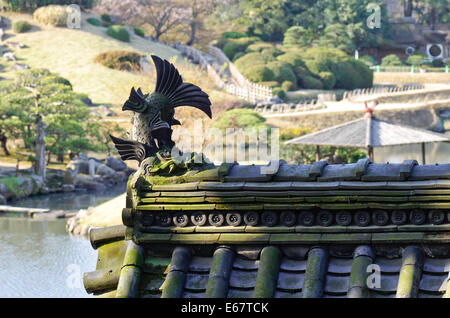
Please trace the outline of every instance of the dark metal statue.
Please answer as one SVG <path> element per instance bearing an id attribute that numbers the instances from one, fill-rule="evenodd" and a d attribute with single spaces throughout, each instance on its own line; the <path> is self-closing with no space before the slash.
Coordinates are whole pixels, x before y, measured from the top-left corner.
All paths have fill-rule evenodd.
<path id="1" fill-rule="evenodd" d="M 211 118 L 211 112 L 209 96 L 196 85 L 189 83 L 184 83 L 178 71 L 173 64 L 154 55 L 151 55 L 156 68 L 157 76 L 156 87 L 154 92 L 150 94 L 143 94 L 140 88 L 136 91 L 133 86 L 129 97 L 122 108 L 123 111 L 130 110 L 134 112 L 133 124 L 133 131 L 132 135 L 134 140 L 126 140 L 110 135 L 120 155 L 122 160 L 137 160 L 140 164 L 145 158 L 153 156 L 158 153 L 163 154 L 167 156 L 175 145 L 171 138 L 172 136 L 172 126 L 181 124 L 178 120 L 174 118 L 175 108 L 181 106 L 191 106 L 200 109 Z"/>

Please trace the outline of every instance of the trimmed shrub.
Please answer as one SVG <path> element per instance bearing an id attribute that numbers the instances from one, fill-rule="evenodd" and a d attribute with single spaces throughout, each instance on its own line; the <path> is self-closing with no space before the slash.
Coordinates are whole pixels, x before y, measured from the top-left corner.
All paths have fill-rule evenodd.
<path id="1" fill-rule="evenodd" d="M 282 61 L 280 62 L 288 63 L 293 67 L 305 66 L 305 64 L 298 54 L 292 53 L 288 52 L 290 53 L 287 53 L 277 56 L 277 60 Z"/>
<path id="2" fill-rule="evenodd" d="M 234 56 L 232 61 L 234 62 L 246 54 L 245 52 L 237 52 Z"/>
<path id="3" fill-rule="evenodd" d="M 139 27 L 135 28 L 134 29 L 135 34 L 141 37 L 145 37 L 145 33 L 143 29 L 141 28 L 137 28 Z"/>
<path id="4" fill-rule="evenodd" d="M 445 67 L 445 64 L 443 60 L 441 59 L 436 59 L 432 61 L 432 66 L 435 67 L 439 68 L 444 67 Z"/>
<path id="5" fill-rule="evenodd" d="M 244 32 L 241 32 L 230 31 L 222 33 L 221 37 L 223 38 L 230 39 L 236 39 L 241 38 L 248 37 L 248 34 Z"/>
<path id="6" fill-rule="evenodd" d="M 368 55 L 364 55 L 359 58 L 360 61 L 365 63 L 366 65 L 371 66 L 375 65 L 375 60 L 372 56 Z"/>
<path id="7" fill-rule="evenodd" d="M 59 26 L 67 26 L 67 12 L 65 7 L 57 5 L 48 5 L 50 6 L 41 7 L 34 11 L 33 16 L 34 19 L 39 22 L 46 25 Z"/>
<path id="8" fill-rule="evenodd" d="M 272 70 L 271 70 L 267 67 L 263 65 L 255 65 L 248 67 L 243 73 L 243 75 L 249 80 L 253 82 L 259 82 L 270 81 L 274 78 L 274 74 Z"/>
<path id="9" fill-rule="evenodd" d="M 301 26 L 291 26 L 284 34 L 283 45 L 288 46 L 309 46 L 312 40 L 307 30 Z"/>
<path id="10" fill-rule="evenodd" d="M 301 56 L 304 60 L 309 59 L 323 59 L 327 58 L 332 60 L 335 61 L 342 60 L 346 60 L 350 58 L 348 54 L 341 50 L 336 48 L 320 47 L 312 47 L 314 48 L 309 48 L 305 50 L 301 53 Z"/>
<path id="11" fill-rule="evenodd" d="M 283 52 L 283 51 L 275 47 L 269 47 L 271 48 L 266 48 L 261 51 L 261 53 L 262 55 L 272 57 L 276 57 L 284 53 Z"/>
<path id="12" fill-rule="evenodd" d="M 106 14 L 102 14 L 101 17 L 101 19 L 103 22 L 110 23 L 112 22 L 110 15 Z"/>
<path id="13" fill-rule="evenodd" d="M 246 52 L 260 52 L 264 50 L 265 49 L 270 49 L 275 47 L 271 44 L 266 42 L 255 42 L 248 46 Z"/>
<path id="14" fill-rule="evenodd" d="M 100 20 L 96 18 L 90 17 L 92 18 L 88 18 L 86 21 L 90 24 L 96 26 L 101 26 L 102 24 Z"/>
<path id="15" fill-rule="evenodd" d="M 323 89 L 323 85 L 321 81 L 320 80 L 310 76 L 303 76 L 301 79 L 302 83 L 302 87 L 306 88 L 307 89 Z"/>
<path id="16" fill-rule="evenodd" d="M 294 72 L 289 64 L 278 61 L 272 61 L 267 64 L 267 67 L 273 72 L 274 76 L 274 80 L 279 81 L 277 82 L 281 83 L 285 81 L 291 81 L 292 83 L 296 83 L 297 79 Z"/>
<path id="17" fill-rule="evenodd" d="M 243 45 L 237 42 L 233 41 L 228 41 L 223 48 L 223 51 L 226 56 L 231 60 L 233 60 L 236 54 L 245 50 L 245 45 Z"/>
<path id="18" fill-rule="evenodd" d="M 72 85 L 69 80 L 66 79 L 62 77 L 55 75 L 50 75 L 52 76 L 45 77 L 43 80 L 44 83 L 62 84 L 63 85 L 68 86 L 72 89 Z"/>
<path id="19" fill-rule="evenodd" d="M 386 56 L 382 59 L 381 64 L 383 66 L 399 66 L 403 65 L 402 61 L 400 59 L 397 55 L 393 54 L 391 54 Z"/>
<path id="20" fill-rule="evenodd" d="M 325 57 L 321 57 L 317 59 L 309 59 L 305 61 L 305 63 L 308 69 L 313 73 L 317 75 L 322 72 L 329 72 L 330 70 L 330 66 L 333 62 L 332 60 Z"/>
<path id="21" fill-rule="evenodd" d="M 283 89 L 279 87 L 274 87 L 272 91 L 273 95 L 275 95 L 282 99 L 285 99 L 286 95 L 286 93 Z"/>
<path id="22" fill-rule="evenodd" d="M 213 128 L 223 129 L 230 128 L 241 128 L 245 129 L 250 128 L 268 128 L 269 126 L 265 123 L 266 119 L 262 116 L 253 110 L 246 108 L 237 108 L 221 113 L 212 125 Z"/>
<path id="23" fill-rule="evenodd" d="M 296 86 L 293 82 L 289 81 L 284 81 L 281 86 L 282 90 L 286 91 L 290 91 L 294 89 Z"/>
<path id="24" fill-rule="evenodd" d="M 16 33 L 24 33 L 30 30 L 31 29 L 31 25 L 26 21 L 17 21 L 12 24 L 13 31 Z"/>
<path id="25" fill-rule="evenodd" d="M 321 79 L 323 86 L 324 89 L 331 89 L 335 86 L 336 82 L 336 78 L 333 73 L 329 72 L 320 72 L 319 75 Z"/>
<path id="26" fill-rule="evenodd" d="M 407 63 L 405 64 L 417 66 L 422 64 L 422 60 L 425 58 L 423 56 L 418 54 L 414 54 L 414 55 L 409 56 L 405 62 Z"/>
<path id="27" fill-rule="evenodd" d="M 334 63 L 330 63 L 330 71 L 336 76 L 336 81 L 335 88 L 349 89 L 362 88 L 357 83 L 358 79 L 361 75 L 357 73 L 350 63 L 346 62 L 348 61 L 342 62 L 339 61 Z"/>
<path id="28" fill-rule="evenodd" d="M 120 25 L 109 26 L 106 33 L 110 36 L 118 40 L 125 42 L 130 42 L 130 36 L 129 32 L 122 26 Z"/>
<path id="29" fill-rule="evenodd" d="M 353 68 L 356 74 L 356 75 L 353 79 L 353 84 L 355 88 L 368 88 L 373 86 L 373 71 L 366 65 L 362 62 L 358 60 L 353 59 L 349 59 L 348 62 Z"/>
<path id="30" fill-rule="evenodd" d="M 249 53 L 237 59 L 234 63 L 235 66 L 242 72 L 251 65 L 265 64 L 269 62 L 270 61 L 275 61 L 275 57 L 265 56 L 255 52 L 251 53 Z"/>
<path id="31" fill-rule="evenodd" d="M 96 56 L 94 61 L 107 67 L 112 69 L 128 71 L 141 71 L 141 66 L 140 62 L 143 55 L 130 51 L 118 51 L 109 51 L 100 53 Z"/>

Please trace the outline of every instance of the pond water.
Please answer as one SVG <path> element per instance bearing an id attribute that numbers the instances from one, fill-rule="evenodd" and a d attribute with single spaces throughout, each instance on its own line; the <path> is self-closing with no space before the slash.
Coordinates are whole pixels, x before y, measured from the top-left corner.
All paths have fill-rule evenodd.
<path id="1" fill-rule="evenodd" d="M 95 270 L 97 253 L 91 246 L 89 241 L 85 238 L 69 235 L 65 230 L 65 220 L 43 221 L 35 221 L 31 219 L 22 217 L 12 218 L 0 217 L 0 297 L 91 297 L 84 290 L 82 279 L 83 273 Z M 10 202 L 11 205 L 41 208 L 46 208 L 66 210 L 77 210 L 100 204 L 124 192 L 126 186 L 123 184 L 103 192 L 67 193 L 45 195 L 32 197 Z"/>

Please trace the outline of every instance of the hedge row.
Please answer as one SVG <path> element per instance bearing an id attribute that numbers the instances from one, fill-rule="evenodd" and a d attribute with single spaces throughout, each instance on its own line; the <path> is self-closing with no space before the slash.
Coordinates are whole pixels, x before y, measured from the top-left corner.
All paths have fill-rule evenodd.
<path id="1" fill-rule="evenodd" d="M 294 90 L 299 88 L 316 89 L 326 89 L 341 88 L 345 89 L 364 88 L 371 87 L 373 82 L 373 73 L 365 63 L 354 59 L 341 50 L 332 48 L 317 48 L 301 49 L 295 48 L 275 47 L 269 43 L 261 42 L 253 42 L 246 47 L 245 52 L 235 53 L 235 57 L 234 64 L 241 72 L 245 76 L 251 81 L 260 83 L 275 82 L 278 84 L 269 86 L 278 87 L 284 91 Z M 234 46 L 235 40 L 227 42 L 226 47 Z M 241 38 L 240 40 L 249 38 Z"/>
<path id="2" fill-rule="evenodd" d="M 26 21 L 17 21 L 12 24 L 13 31 L 16 33 L 23 33 L 28 31 L 31 29 L 31 25 Z"/>
<path id="3" fill-rule="evenodd" d="M 95 62 L 103 65 L 109 68 L 126 71 L 141 71 L 141 59 L 143 55 L 130 51 L 126 51 L 118 50 L 116 51 L 111 51 L 103 52 L 99 54 L 95 57 Z"/>
<path id="4" fill-rule="evenodd" d="M 106 33 L 110 36 L 118 40 L 125 42 L 130 42 L 130 35 L 126 28 L 120 25 L 115 25 L 108 27 L 108 28 Z"/>

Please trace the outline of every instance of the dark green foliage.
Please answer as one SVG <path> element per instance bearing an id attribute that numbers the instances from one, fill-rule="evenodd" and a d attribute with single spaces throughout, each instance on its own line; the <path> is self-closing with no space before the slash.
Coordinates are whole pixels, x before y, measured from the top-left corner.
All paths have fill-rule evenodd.
<path id="1" fill-rule="evenodd" d="M 283 89 L 279 87 L 275 87 L 274 89 L 273 87 L 273 95 L 277 96 L 282 99 L 285 99 L 286 95 L 286 93 Z"/>
<path id="2" fill-rule="evenodd" d="M 319 75 L 321 79 L 323 86 L 324 89 L 331 89 L 335 86 L 336 82 L 336 78 L 333 73 L 329 72 L 320 72 Z"/>
<path id="3" fill-rule="evenodd" d="M 304 28 L 301 26 L 291 26 L 284 34 L 283 45 L 286 46 L 298 46 L 303 47 L 310 46 L 312 41 L 312 36 L 309 31 Z"/>
<path id="4" fill-rule="evenodd" d="M 291 81 L 292 83 L 296 83 L 297 79 L 292 68 L 290 64 L 285 63 L 278 61 L 272 61 L 267 64 L 267 67 L 273 72 L 274 76 L 273 80 L 275 80 L 281 83 L 285 81 Z"/>
<path id="5" fill-rule="evenodd" d="M 371 70 L 362 62 L 356 60 L 348 55 L 344 52 L 338 49 L 326 48 L 312 48 L 305 51 L 305 52 L 302 56 L 309 70 L 317 76 L 320 77 L 320 73 L 325 72 L 331 72 L 335 76 L 336 82 L 334 87 L 337 88 L 350 89 L 371 87 L 373 83 L 373 75 Z"/>
<path id="6" fill-rule="evenodd" d="M 245 50 L 245 45 L 240 44 L 234 41 L 229 41 L 228 44 L 227 42 L 223 48 L 223 50 L 224 54 L 231 60 L 233 60 L 235 55 Z"/>
<path id="7" fill-rule="evenodd" d="M 130 42 L 130 35 L 128 31 L 123 26 L 117 25 L 112 26 L 108 27 L 107 32 L 107 34 L 116 39 L 125 42 Z"/>
<path id="8" fill-rule="evenodd" d="M 343 48 L 347 53 L 355 48 L 372 47 L 379 47 L 383 38 L 392 38 L 392 27 L 387 16 L 386 7 L 383 0 L 348 0 L 344 1 L 328 0 L 304 0 L 300 1 L 284 0 L 249 0 L 245 1 L 235 1 L 235 11 L 241 12 L 238 16 L 230 19 L 237 25 L 247 27 L 247 34 L 256 35 L 267 41 L 283 41 L 286 46 L 308 46 L 314 43 L 318 43 L 322 46 Z M 366 8 L 370 4 L 380 5 L 381 11 L 381 28 L 367 28 L 367 21 L 371 21 L 370 17 L 374 12 Z"/>
<path id="9" fill-rule="evenodd" d="M 95 57 L 95 62 L 103 65 L 109 68 L 126 71 L 141 71 L 141 66 L 140 62 L 142 55 L 135 52 L 129 51 L 106 51 L 108 52 L 103 52 L 99 54 Z"/>
<path id="10" fill-rule="evenodd" d="M 358 60 L 352 58 L 348 60 L 348 62 L 352 67 L 357 75 L 353 78 L 353 87 L 358 88 L 365 88 L 372 87 L 373 83 L 373 74 L 372 70 L 369 69 L 366 64 Z"/>
<path id="11" fill-rule="evenodd" d="M 323 88 L 328 89 L 339 88 L 350 89 L 371 87 L 373 82 L 373 76 L 372 72 L 366 64 L 351 57 L 341 50 L 332 48 L 311 48 L 302 50 L 298 49 L 288 49 L 286 53 L 277 56 L 279 49 L 274 47 L 264 49 L 259 53 L 256 51 L 238 57 L 234 64 L 241 71 L 244 76 L 247 76 L 250 66 L 263 65 L 272 71 L 274 77 L 263 81 L 276 81 L 280 84 L 286 81 L 294 83 L 293 89 L 297 89 L 297 83 L 300 87 L 320 89 Z"/>
<path id="12" fill-rule="evenodd" d="M 141 28 L 134 28 L 134 30 L 135 34 L 141 37 L 145 37 L 145 33 L 143 29 Z"/>
<path id="13" fill-rule="evenodd" d="M 106 14 L 102 14 L 101 17 L 101 19 L 103 22 L 110 23 L 112 22 L 110 15 Z"/>
<path id="14" fill-rule="evenodd" d="M 245 52 L 248 46 L 260 40 L 259 38 L 255 37 L 247 37 L 243 38 L 233 39 L 228 39 L 223 43 L 223 47 L 222 49 L 226 56 L 231 60 L 233 60 L 234 56 L 239 52 Z"/>
<path id="15" fill-rule="evenodd" d="M 92 25 L 97 26 L 101 26 L 102 24 L 100 20 L 96 18 L 90 17 L 92 18 L 88 18 L 87 21 L 89 23 Z"/>
<path id="16" fill-rule="evenodd" d="M 302 87 L 308 89 L 323 89 L 323 85 L 321 81 L 320 80 L 310 76 L 304 76 L 300 79 Z"/>
<path id="17" fill-rule="evenodd" d="M 445 64 L 443 60 L 441 59 L 436 59 L 432 61 L 432 66 L 435 67 L 439 68 L 441 67 L 445 67 Z"/>
<path id="18" fill-rule="evenodd" d="M 253 82 L 260 82 L 269 81 L 273 80 L 275 76 L 274 75 L 273 71 L 264 65 L 259 64 L 261 65 L 256 65 L 250 66 L 244 71 L 243 75 L 249 80 Z"/>
<path id="19" fill-rule="evenodd" d="M 61 84 L 69 87 L 72 88 L 70 81 L 62 77 L 55 75 L 48 75 L 42 79 L 42 83 L 49 84 Z"/>
<path id="20" fill-rule="evenodd" d="M 248 34 L 244 32 L 238 32 L 231 31 L 227 32 L 224 32 L 221 37 L 227 39 L 236 39 L 241 38 L 248 37 Z"/>
<path id="21" fill-rule="evenodd" d="M 0 130 L 4 130 L 9 140 L 14 140 L 30 152 L 34 152 L 35 148 L 34 144 L 36 136 L 36 114 L 40 114 L 44 119 L 46 126 L 45 130 L 46 134 L 45 138 L 46 150 L 60 158 L 70 151 L 77 153 L 92 150 L 96 150 L 97 144 L 90 141 L 89 129 L 94 125 L 96 121 L 91 121 L 90 112 L 87 106 L 83 103 L 82 99 L 86 95 L 75 93 L 72 89 L 69 81 L 54 74 L 44 69 L 34 69 L 19 73 L 14 82 L 1 89 L 0 98 Z"/>
<path id="22" fill-rule="evenodd" d="M 31 25 L 26 21 L 17 21 L 13 23 L 12 27 L 14 32 L 17 33 L 23 33 L 28 31 L 31 29 Z"/>
<path id="23" fill-rule="evenodd" d="M 399 57 L 398 56 L 394 54 L 389 54 L 391 55 L 388 55 L 383 58 L 382 57 L 381 64 L 383 66 L 402 66 L 403 64 Z"/>

